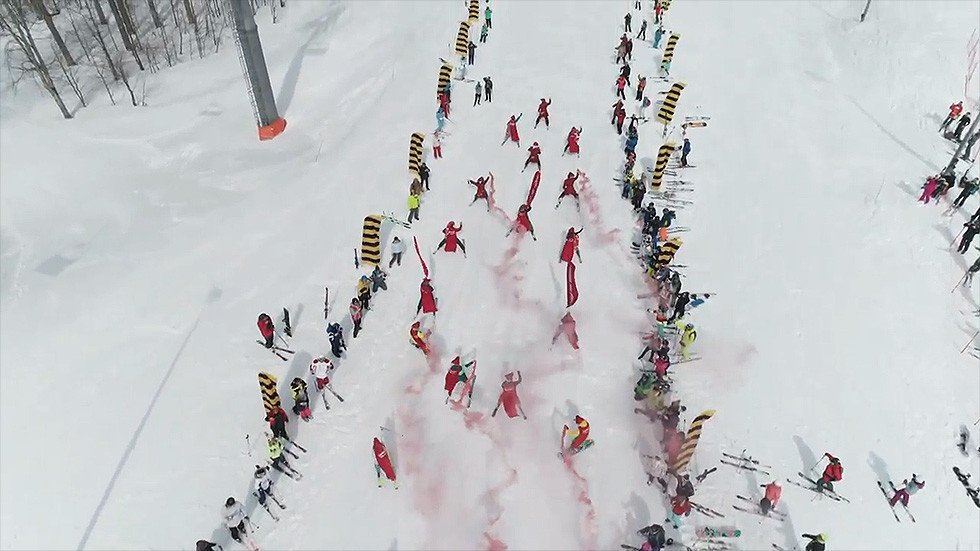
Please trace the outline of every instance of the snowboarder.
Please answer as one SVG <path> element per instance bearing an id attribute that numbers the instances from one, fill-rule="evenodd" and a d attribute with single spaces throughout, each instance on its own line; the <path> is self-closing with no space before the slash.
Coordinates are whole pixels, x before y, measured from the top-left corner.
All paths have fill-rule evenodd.
<path id="1" fill-rule="evenodd" d="M 508 236 L 516 229 L 519 233 L 528 232 L 532 234 L 532 239 L 536 241 L 536 235 L 535 237 L 533 226 L 529 218 L 528 212 L 532 209 L 529 204 L 522 204 L 519 208 L 515 222 L 505 236 Z"/>
<path id="2" fill-rule="evenodd" d="M 492 11 L 489 5 L 487 5 L 484 12 L 485 23 L 488 29 L 492 27 Z"/>
<path id="3" fill-rule="evenodd" d="M 516 117 L 513 115 L 511 115 L 506 127 L 506 133 L 504 142 L 501 145 L 509 140 L 514 142 L 520 147 L 520 139 L 517 124 L 520 119 L 520 116 Z"/>
<path id="4" fill-rule="evenodd" d="M 261 335 L 264 339 L 264 346 L 271 349 L 274 345 L 275 329 L 274 323 L 268 314 L 263 312 L 258 317 L 257 324 Z"/>
<path id="5" fill-rule="evenodd" d="M 429 335 L 429 331 L 421 327 L 421 321 L 415 321 L 410 328 L 410 341 L 415 347 L 420 349 L 426 357 L 429 354 L 430 350 L 427 343 L 427 339 Z"/>
<path id="6" fill-rule="evenodd" d="M 681 150 L 681 167 L 688 167 L 689 165 L 687 159 L 691 151 L 691 144 L 689 138 L 685 137 L 683 140 L 683 144 Z"/>
<path id="7" fill-rule="evenodd" d="M 522 170 L 522 172 L 532 163 L 536 164 L 539 171 L 541 168 L 540 158 L 541 150 L 539 144 L 535 141 L 529 149 L 529 155 Z"/>
<path id="8" fill-rule="evenodd" d="M 395 236 L 392 241 L 391 246 L 391 258 L 389 262 L 389 269 L 395 264 L 401 265 L 402 256 L 405 250 L 405 246 L 399 237 Z"/>
<path id="9" fill-rule="evenodd" d="M 966 113 L 960 118 L 954 131 L 952 135 L 952 139 L 957 142 L 960 142 L 962 138 L 961 136 L 963 131 L 968 127 L 971 121 L 971 113 Z"/>
<path id="10" fill-rule="evenodd" d="M 825 544 L 827 540 L 827 535 L 823 533 L 815 535 L 803 533 L 801 536 L 810 540 L 810 542 L 805 546 L 805 551 L 825 551 Z"/>
<path id="11" fill-rule="evenodd" d="M 467 377 L 462 367 L 460 357 L 456 356 L 452 361 L 450 367 L 447 371 L 444 383 L 444 389 L 447 393 L 447 402 L 450 397 L 452 397 L 454 390 L 459 383 L 466 383 Z"/>
<path id="12" fill-rule="evenodd" d="M 359 300 L 355 297 L 353 298 L 349 307 L 349 311 L 353 326 L 352 333 L 352 338 L 357 338 L 361 328 L 363 309 Z"/>
<path id="13" fill-rule="evenodd" d="M 279 406 L 274 406 L 268 413 L 266 419 L 269 424 L 274 436 L 288 441 L 290 439 L 286 429 L 286 425 L 289 421 L 288 416 L 284 410 Z"/>
<path id="14" fill-rule="evenodd" d="M 665 33 L 665 31 L 662 25 L 659 25 L 654 34 L 653 47 L 655 49 L 659 49 L 659 44 Z"/>
<path id="15" fill-rule="evenodd" d="M 760 485 L 760 487 L 765 488 L 765 495 L 760 501 L 760 509 L 763 515 L 768 515 L 769 511 L 775 508 L 780 498 L 782 488 L 774 481 L 765 485 Z"/>
<path id="16" fill-rule="evenodd" d="M 473 106 L 481 104 L 482 94 L 483 92 L 482 87 L 482 83 L 478 80 L 475 85 L 475 94 Z"/>
<path id="17" fill-rule="evenodd" d="M 476 186 L 476 191 L 473 199 L 470 204 L 471 205 L 480 199 L 484 199 L 487 203 L 487 210 L 490 211 L 489 196 L 486 187 L 489 177 L 486 178 L 481 176 L 476 180 L 468 180 L 468 184 Z"/>
<path id="18" fill-rule="evenodd" d="M 578 258 L 579 262 L 582 262 L 579 249 L 579 235 L 584 229 L 584 228 L 576 232 L 573 227 L 569 227 L 566 233 L 565 241 L 560 254 L 560 262 L 564 262 L 569 263 L 573 261 L 573 256 Z"/>
<path id="19" fill-rule="evenodd" d="M 434 290 L 428 277 L 424 277 L 420 285 L 420 298 L 417 309 L 417 314 L 420 312 L 428 314 L 435 314 L 437 310 L 436 301 L 434 297 Z"/>
<path id="20" fill-rule="evenodd" d="M 484 83 L 484 87 L 485 99 L 488 103 L 492 101 L 492 92 L 493 84 L 491 78 L 488 76 L 483 79 Z"/>
<path id="21" fill-rule="evenodd" d="M 271 511 L 267 502 L 267 498 L 271 498 L 282 510 L 286 508 L 272 492 L 272 487 L 273 483 L 269 475 L 269 467 L 265 466 L 256 465 L 253 480 L 253 494 L 257 499 L 260 505 L 264 507 L 275 520 L 279 520 Z"/>
<path id="22" fill-rule="evenodd" d="M 292 410 L 294 414 L 298 415 L 305 421 L 309 421 L 312 415 L 309 404 L 309 398 L 307 388 L 307 384 L 302 378 L 296 377 L 291 381 L 290 388 L 294 403 Z"/>
<path id="23" fill-rule="evenodd" d="M 949 105 L 949 113 L 939 129 L 941 134 L 945 132 L 945 131 L 951 123 L 959 117 L 963 109 L 963 105 L 962 101 Z"/>
<path id="24" fill-rule="evenodd" d="M 380 290 L 387 290 L 386 278 L 388 274 L 381 269 L 380 265 L 376 265 L 370 276 L 371 286 L 371 294 L 377 293 Z"/>
<path id="25" fill-rule="evenodd" d="M 821 492 L 826 489 L 834 491 L 833 483 L 842 480 L 843 468 L 839 459 L 826 452 L 823 457 L 827 457 L 830 461 L 824 470 L 821 478 L 817 480 L 816 487 L 816 492 Z"/>
<path id="26" fill-rule="evenodd" d="M 433 142 L 432 149 L 433 157 L 437 159 L 442 158 L 442 144 L 441 139 L 442 133 L 441 131 L 437 131 L 433 133 Z"/>
<path id="27" fill-rule="evenodd" d="M 407 202 L 407 206 L 409 210 L 407 221 L 410 225 L 413 220 L 419 221 L 420 195 L 415 193 L 410 193 Z"/>
<path id="28" fill-rule="evenodd" d="M 343 335 L 343 331 L 339 323 L 334 322 L 328 325 L 327 332 L 331 346 L 332 354 L 339 359 L 347 347 Z"/>
<path id="29" fill-rule="evenodd" d="M 570 130 L 566 140 L 566 145 L 562 154 L 568 153 L 580 156 L 579 143 L 579 139 L 582 129 L 580 128 L 572 127 Z"/>
<path id="30" fill-rule="evenodd" d="M 245 513 L 241 503 L 236 501 L 234 497 L 228 497 L 223 510 L 223 516 L 225 524 L 229 531 L 232 539 L 241 544 L 248 546 L 243 539 L 249 539 L 249 535 L 244 524 L 249 520 Z"/>
<path id="31" fill-rule="evenodd" d="M 640 31 L 638 32 L 637 37 L 638 40 L 646 40 L 646 32 L 648 24 L 648 22 L 644 19 L 641 23 Z"/>
<path id="32" fill-rule="evenodd" d="M 972 241 L 977 234 L 980 233 L 980 222 L 971 221 L 964 224 L 965 228 L 966 228 L 960 241 L 957 251 L 961 254 L 965 254 L 968 250 Z"/>
<path id="33" fill-rule="evenodd" d="M 546 127 L 550 127 L 550 124 L 548 108 L 551 103 L 551 99 L 546 100 L 542 97 L 538 109 L 538 114 L 535 123 L 534 128 L 537 128 L 538 124 L 541 120 L 544 120 Z"/>
<path id="34" fill-rule="evenodd" d="M 522 376 L 518 369 L 516 381 L 514 378 L 514 373 L 510 372 L 506 374 L 504 380 L 501 385 L 502 390 L 498 398 L 498 402 L 491 415 L 495 416 L 499 408 L 503 405 L 505 413 L 512 418 L 516 417 L 519 413 L 526 421 L 527 417 L 522 408 L 519 396 L 517 394 L 517 387 L 522 381 Z"/>
<path id="35" fill-rule="evenodd" d="M 443 229 L 444 237 L 437 246 L 437 250 L 444 247 L 444 251 L 452 253 L 456 251 L 457 246 L 463 253 L 465 258 L 466 253 L 465 248 L 465 241 L 458 237 L 458 232 L 462 231 L 462 224 L 456 227 L 454 221 L 449 221 L 445 229 Z"/>
<path id="36" fill-rule="evenodd" d="M 563 183 L 561 192 L 558 198 L 555 208 L 557 209 L 560 205 L 564 197 L 569 196 L 573 197 L 575 200 L 577 210 L 579 207 L 579 195 L 574 185 L 577 179 L 581 174 L 580 170 L 575 173 L 569 172 Z"/>
<path id="37" fill-rule="evenodd" d="M 643 96 L 647 82 L 646 77 L 640 77 L 638 80 L 635 99 L 637 101 L 643 101 Z"/>
<path id="38" fill-rule="evenodd" d="M 421 183 L 426 191 L 430 191 L 429 182 L 430 170 L 426 163 L 423 161 L 420 166 L 419 171 L 419 175 L 421 179 Z"/>
<path id="39" fill-rule="evenodd" d="M 631 29 L 631 21 L 632 17 L 631 13 L 627 13 L 624 18 L 624 30 L 627 32 L 632 32 Z"/>
<path id="40" fill-rule="evenodd" d="M 561 438 L 562 452 L 568 452 L 575 454 L 592 445 L 593 441 L 588 439 L 590 428 L 589 424 L 583 417 L 576 415 L 574 419 L 575 425 L 571 428 L 565 424 L 563 428 Z M 567 449 L 564 446 L 566 436 L 573 438 Z"/>
<path id="41" fill-rule="evenodd" d="M 331 360 L 325 356 L 321 356 L 312 360 L 309 369 L 315 380 L 315 385 L 318 391 L 322 391 L 326 387 L 330 385 L 330 376 L 335 369 L 335 367 Z"/>
<path id="42" fill-rule="evenodd" d="M 381 477 L 384 473 L 384 477 L 393 482 L 395 489 L 399 489 L 394 469 L 392 463 L 385 446 L 376 436 L 373 440 L 373 449 L 375 460 L 376 473 L 378 477 L 378 487 L 382 487 L 384 479 Z"/>
<path id="43" fill-rule="evenodd" d="M 903 506 L 907 507 L 911 495 L 915 494 L 925 486 L 925 482 L 917 479 L 917 475 L 913 473 L 911 480 L 907 479 L 903 480 L 902 487 L 898 488 L 892 497 L 889 501 L 889 505 L 893 507 L 901 500 Z"/>
<path id="44" fill-rule="evenodd" d="M 627 84 L 625 76 L 620 75 L 616 81 L 616 88 L 617 90 L 616 95 L 623 100 L 626 99 L 625 95 L 624 90 Z"/>
<path id="45" fill-rule="evenodd" d="M 473 65 L 475 61 L 475 51 L 477 47 L 475 43 L 471 40 L 470 40 L 467 47 L 468 51 L 468 64 Z"/>

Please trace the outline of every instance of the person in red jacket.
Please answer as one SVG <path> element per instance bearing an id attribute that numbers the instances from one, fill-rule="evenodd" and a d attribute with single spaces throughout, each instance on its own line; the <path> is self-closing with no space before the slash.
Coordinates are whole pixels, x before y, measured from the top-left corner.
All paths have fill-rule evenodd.
<path id="1" fill-rule="evenodd" d="M 579 142 L 579 138 L 582 130 L 579 128 L 572 127 L 566 139 L 566 145 L 562 154 L 568 153 L 580 156 Z"/>
<path id="2" fill-rule="evenodd" d="M 575 173 L 569 172 L 568 175 L 564 181 L 562 189 L 555 207 L 557 209 L 560 205 L 564 197 L 571 196 L 575 199 L 577 210 L 580 206 L 578 193 L 574 186 L 577 179 L 581 174 L 580 170 Z"/>
<path id="3" fill-rule="evenodd" d="M 263 312 L 258 317 L 257 325 L 260 332 L 265 341 L 263 345 L 267 348 L 273 348 L 274 344 L 275 329 L 274 324 L 270 316 Z"/>
<path id="4" fill-rule="evenodd" d="M 375 458 L 375 463 L 376 473 L 378 477 L 378 488 L 383 485 L 382 473 L 389 480 L 393 482 L 395 488 L 397 489 L 398 485 L 395 472 L 392 463 L 385 446 L 376 436 L 373 441 L 373 450 Z"/>
<path id="5" fill-rule="evenodd" d="M 286 424 L 289 421 L 288 416 L 284 410 L 280 407 L 276 406 L 268 413 L 266 419 L 269 424 L 274 436 L 288 441 L 290 439 L 286 430 Z"/>
<path id="6" fill-rule="evenodd" d="M 458 247 L 463 253 L 465 258 L 466 253 L 465 248 L 465 242 L 457 235 L 462 229 L 462 223 L 457 228 L 452 220 L 451 220 L 443 230 L 444 236 L 437 247 L 437 251 L 440 248 L 444 248 L 445 252 L 455 252 Z"/>
<path id="7" fill-rule="evenodd" d="M 671 501 L 671 516 L 669 520 L 675 529 L 679 529 L 681 522 L 681 517 L 690 515 L 692 508 L 692 506 L 688 498 L 681 496 L 675 496 Z"/>
<path id="8" fill-rule="evenodd" d="M 430 313 L 435 314 L 437 310 L 436 301 L 434 297 L 434 290 L 430 282 L 430 279 L 426 277 L 422 281 L 420 288 L 420 299 L 418 305 L 417 312 Z"/>
<path id="9" fill-rule="evenodd" d="M 531 209 L 530 205 L 522 204 L 520 207 L 514 224 L 506 235 L 509 236 L 516 228 L 519 233 L 527 232 L 531 233 L 533 241 L 536 240 L 532 223 L 529 219 L 528 213 Z"/>
<path id="10" fill-rule="evenodd" d="M 490 212 L 489 197 L 486 186 L 488 180 L 489 179 L 481 176 L 476 180 L 468 180 L 469 184 L 476 186 L 476 191 L 473 199 L 470 204 L 471 205 L 480 199 L 484 199 L 487 203 L 487 210 Z"/>
<path id="11" fill-rule="evenodd" d="M 617 96 L 624 100 L 626 99 L 624 91 L 627 83 L 626 78 L 621 75 L 616 79 Z"/>
<path id="12" fill-rule="evenodd" d="M 626 116 L 626 110 L 621 108 L 619 111 L 614 114 L 614 117 L 616 125 L 617 134 L 622 135 L 622 129 Z"/>
<path id="13" fill-rule="evenodd" d="M 579 234 L 585 229 L 579 230 L 577 233 L 572 226 L 566 231 L 566 239 L 560 255 L 560 262 L 572 262 L 573 257 L 577 257 L 580 263 L 581 262 L 581 258 L 579 250 Z"/>
<path id="14" fill-rule="evenodd" d="M 501 386 L 502 390 L 498 399 L 498 403 L 492 413 L 492 418 L 496 413 L 502 404 L 506 414 L 511 418 L 516 417 L 519 413 L 526 421 L 527 417 L 523 411 L 520 400 L 517 394 L 516 388 L 522 381 L 521 371 L 517 371 L 517 379 L 514 381 L 514 373 L 507 373 Z"/>
<path id="15" fill-rule="evenodd" d="M 445 376 L 444 388 L 447 393 L 447 403 L 452 394 L 458 383 L 465 383 L 466 379 L 465 373 L 463 371 L 460 357 L 456 356 L 452 361 L 451 365 Z"/>
<path id="16" fill-rule="evenodd" d="M 774 481 L 766 485 L 761 485 L 759 486 L 765 488 L 765 495 L 760 502 L 760 508 L 763 515 L 768 515 L 768 512 L 776 507 L 780 498 L 782 488 Z"/>
<path id="17" fill-rule="evenodd" d="M 551 104 L 551 100 L 549 98 L 547 101 L 542 97 L 538 109 L 538 114 L 535 123 L 534 128 L 537 128 L 538 124 L 542 119 L 546 123 L 546 127 L 550 127 L 550 124 L 548 108 Z"/>
<path id="18" fill-rule="evenodd" d="M 816 484 L 816 491 L 821 492 L 826 489 L 834 491 L 833 483 L 842 480 L 843 468 L 839 459 L 826 452 L 824 456 L 828 458 L 830 462 L 824 470 L 822 475 Z"/>
<path id="19" fill-rule="evenodd" d="M 522 172 L 532 163 L 536 164 L 539 171 L 541 168 L 540 158 L 541 150 L 539 144 L 535 141 L 529 149 L 529 155 L 522 170 Z"/>
<path id="20" fill-rule="evenodd" d="M 509 140 L 514 142 L 520 147 L 520 140 L 517 125 L 518 122 L 523 115 L 516 117 L 512 114 L 507 124 L 505 140 L 501 145 L 505 143 Z"/>
<path id="21" fill-rule="evenodd" d="M 447 119 L 450 117 L 450 101 L 448 96 L 445 93 L 441 92 L 438 95 L 438 100 L 444 114 Z"/>
<path id="22" fill-rule="evenodd" d="M 947 117 L 944 121 L 940 128 L 940 133 L 944 132 L 947 128 L 949 124 L 959 117 L 962 112 L 963 108 L 962 101 L 949 105 L 949 113 Z"/>

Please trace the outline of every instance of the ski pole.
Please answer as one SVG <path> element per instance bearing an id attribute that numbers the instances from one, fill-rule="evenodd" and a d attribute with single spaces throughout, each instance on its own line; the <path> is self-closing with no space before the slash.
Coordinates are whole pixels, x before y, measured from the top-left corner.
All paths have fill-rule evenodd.
<path id="1" fill-rule="evenodd" d="M 246 446 L 247 452 L 249 457 L 252 457 L 250 439 L 249 440 L 250 435 L 246 433 Z"/>
<path id="2" fill-rule="evenodd" d="M 979 329 L 969 340 L 961 350 L 960 354 L 961 354 L 966 351 L 966 350 L 969 346 L 980 333 Z"/>
<path id="3" fill-rule="evenodd" d="M 332 386 L 328 385 L 325 388 L 333 394 L 340 402 L 344 402 L 344 399 L 332 389 Z"/>
<path id="4" fill-rule="evenodd" d="M 807 469 L 807 471 L 812 472 L 814 468 L 815 468 L 822 462 L 823 458 L 823 456 L 821 456 L 819 460 L 812 466 Z"/>
<path id="5" fill-rule="evenodd" d="M 288 342 L 285 341 L 284 337 L 283 337 L 278 333 L 276 333 L 276 337 L 280 339 L 284 346 L 288 347 L 289 346 Z"/>

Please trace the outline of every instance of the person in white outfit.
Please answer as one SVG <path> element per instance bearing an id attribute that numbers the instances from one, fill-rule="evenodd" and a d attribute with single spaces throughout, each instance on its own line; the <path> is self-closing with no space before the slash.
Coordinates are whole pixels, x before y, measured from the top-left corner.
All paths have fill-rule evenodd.
<path id="1" fill-rule="evenodd" d="M 653 459 L 650 472 L 648 474 L 648 480 L 647 484 L 651 485 L 654 481 L 658 482 L 661 487 L 662 491 L 666 492 L 667 487 L 666 476 L 668 469 L 666 464 L 659 456 L 655 456 Z"/>
<path id="2" fill-rule="evenodd" d="M 236 541 L 244 544 L 242 538 L 247 535 L 245 524 L 247 518 L 240 502 L 237 502 L 234 497 L 229 497 L 226 502 L 223 512 L 223 516 L 225 524 L 229 531 L 232 538 Z"/>
<path id="3" fill-rule="evenodd" d="M 391 244 L 391 253 L 392 255 L 389 264 L 390 269 L 396 262 L 400 266 L 401 264 L 402 256 L 405 250 L 405 246 L 403 242 L 396 236 L 393 240 Z"/>

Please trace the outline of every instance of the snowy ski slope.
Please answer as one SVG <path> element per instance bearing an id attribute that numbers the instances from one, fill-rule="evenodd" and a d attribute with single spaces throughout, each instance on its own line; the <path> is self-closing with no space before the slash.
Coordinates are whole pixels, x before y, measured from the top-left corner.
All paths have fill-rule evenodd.
<path id="1" fill-rule="evenodd" d="M 331 288 L 331 321 L 343 321 L 359 270 L 351 266 L 364 215 L 388 211 L 405 218 L 408 135 L 434 129 L 436 76 L 467 10 L 462 2 L 322 2 L 290 2 L 277 26 L 263 13 L 259 25 L 278 104 L 290 126 L 273 142 L 257 143 L 237 60 L 231 50 L 160 73 L 147 80 L 147 108 L 92 106 L 65 123 L 27 86 L 12 94 L 4 71 L 0 119 L 0 543 L 2 549 L 188 549 L 201 537 L 232 547 L 218 513 L 225 497 L 248 498 L 252 469 L 266 458 L 257 371 L 277 374 L 288 410 L 288 381 L 329 350 L 320 313 L 324 286 Z M 867 22 L 856 23 L 864 2 L 697 2 L 674 0 L 665 25 L 680 35 L 670 75 L 687 83 L 677 115 L 710 115 L 709 127 L 691 130 L 693 205 L 678 211 L 686 290 L 718 294 L 691 314 L 701 360 L 672 367 L 687 421 L 705 408 L 718 410 L 705 427 L 690 471 L 719 466 L 699 487 L 694 501 L 725 513 L 725 520 L 687 517 L 681 536 L 689 543 L 698 526 L 737 526 L 745 533 L 732 543 L 740 549 L 802 548 L 801 532 L 828 532 L 828 549 L 980 549 L 980 515 L 950 471 L 954 464 L 980 477 L 977 453 L 965 460 L 954 447 L 957 429 L 980 416 L 978 361 L 959 351 L 976 329 L 977 289 L 949 291 L 976 253 L 950 258 L 949 244 L 965 219 L 915 202 L 920 181 L 944 167 L 950 146 L 936 132 L 950 102 L 962 98 L 967 43 L 980 17 L 976 2 L 873 2 Z M 290 430 L 310 452 L 293 461 L 305 478 L 276 483 L 287 509 L 277 525 L 260 508 L 252 513 L 261 546 L 270 549 L 613 549 L 638 542 L 635 530 L 665 517 L 665 501 L 646 481 L 641 454 L 652 451 L 653 424 L 633 412 L 639 335 L 650 327 L 644 277 L 628 249 L 634 220 L 614 181 L 622 162 L 622 142 L 608 122 L 617 72 L 613 51 L 631 2 L 500 2 L 493 2 L 494 25 L 468 76 L 493 76 L 494 102 L 472 108 L 472 83 L 455 83 L 452 118 L 416 225 L 384 231 L 419 241 L 439 299 L 434 354 L 428 361 L 407 342 L 422 272 L 411 248 L 374 301 L 332 384 L 346 400 L 325 412 L 319 402 L 309 425 L 291 417 Z M 810 466 L 825 450 L 841 457 L 846 473 L 837 488 L 851 503 L 836 503 L 785 483 L 782 524 L 732 510 L 736 493 L 757 498 L 768 479 L 718 464 L 721 453 L 744 450 L 771 466 L 781 481 Z M 544 149 L 541 187 L 531 213 L 538 239 L 506 237 L 507 220 L 475 203 L 467 179 L 493 172 L 497 204 L 512 220 L 533 175 L 520 169 L 534 139 Z M 568 226 L 584 227 L 575 314 L 581 350 L 552 339 L 566 300 L 559 249 Z M 453 356 L 474 351 L 479 364 L 472 408 L 463 412 L 444 403 L 443 376 Z M 284 363 L 254 344 L 256 314 L 293 313 L 295 358 Z M 928 484 L 909 504 L 918 521 L 896 524 L 874 481 L 900 481 L 913 471 Z M 596 444 L 565 466 L 556 456 L 561 428 L 578 413 L 589 419 Z M 490 417 L 504 372 L 517 369 L 525 376 L 519 391 L 528 420 Z M 370 443 L 376 434 L 388 440 L 401 487 L 377 489 Z M 565 173 L 578 169 L 589 177 L 580 214 L 569 201 L 553 210 Z M 448 220 L 462 222 L 468 257 L 433 251 Z M 649 166 L 662 141 L 660 124 L 641 124 L 637 161 Z M 654 73 L 661 53 L 636 40 L 632 77 Z M 582 158 L 560 157 L 568 128 L 582 125 Z M 521 113 L 521 148 L 500 144 L 508 116 Z M 551 129 L 531 129 L 539 98 L 551 98 Z"/>

